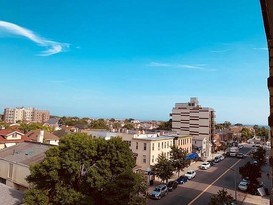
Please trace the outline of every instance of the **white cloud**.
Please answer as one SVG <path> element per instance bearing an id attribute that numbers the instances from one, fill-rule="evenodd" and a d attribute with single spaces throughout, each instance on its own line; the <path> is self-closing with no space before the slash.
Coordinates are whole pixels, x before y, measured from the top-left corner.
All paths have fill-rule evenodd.
<path id="1" fill-rule="evenodd" d="M 252 48 L 255 50 L 268 50 L 268 48 L 266 47 L 262 47 L 258 48 Z"/>
<path id="2" fill-rule="evenodd" d="M 169 64 L 166 64 L 154 62 L 150 62 L 152 63 L 147 64 L 147 66 L 152 67 L 170 67 L 173 65 Z"/>
<path id="3" fill-rule="evenodd" d="M 212 50 L 209 52 L 218 53 L 222 53 L 230 51 L 230 49 L 226 49 L 224 50 Z"/>
<path id="4" fill-rule="evenodd" d="M 193 69 L 198 70 L 211 71 L 215 71 L 215 69 L 209 69 L 205 67 L 207 65 L 205 64 L 176 64 L 162 63 L 152 62 L 148 64 L 145 66 L 154 67 L 163 67 L 178 68 Z"/>
<path id="5" fill-rule="evenodd" d="M 25 37 L 34 42 L 38 45 L 46 48 L 47 50 L 44 51 L 40 54 L 38 55 L 43 56 L 48 56 L 62 52 L 66 51 L 69 47 L 69 44 L 65 43 L 62 43 L 54 41 L 49 40 L 41 37 L 30 30 L 27 29 L 19 26 L 10 22 L 0 21 L 0 32 L 3 31 L 5 31 L 11 34 L 17 35 Z"/>

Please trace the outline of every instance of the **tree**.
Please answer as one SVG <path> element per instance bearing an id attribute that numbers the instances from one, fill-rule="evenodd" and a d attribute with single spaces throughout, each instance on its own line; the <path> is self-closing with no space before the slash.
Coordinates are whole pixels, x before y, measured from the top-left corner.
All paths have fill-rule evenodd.
<path id="1" fill-rule="evenodd" d="M 181 170 L 182 172 L 184 168 L 189 166 L 190 164 L 190 160 L 186 159 L 187 153 L 187 152 L 181 149 L 174 146 L 172 146 L 171 149 L 170 154 L 170 158 L 172 165 L 175 169 L 179 178 L 180 172 Z"/>
<path id="2" fill-rule="evenodd" d="M 162 122 L 160 123 L 157 129 L 160 130 L 171 130 L 172 128 L 172 119 L 168 120 L 170 121 Z"/>
<path id="3" fill-rule="evenodd" d="M 166 158 L 166 157 L 162 152 L 158 157 L 158 162 L 152 168 L 152 170 L 156 176 L 160 178 L 164 183 L 164 181 L 168 182 L 168 178 L 169 180 L 173 174 L 173 171 L 175 171 L 175 169 L 172 164 L 172 162 Z"/>
<path id="4" fill-rule="evenodd" d="M 250 193 L 254 192 L 257 187 L 258 181 L 257 179 L 260 177 L 261 177 L 261 170 L 260 166 L 254 165 L 256 164 L 252 164 L 249 162 L 248 161 L 245 165 L 239 168 L 239 172 L 242 177 L 242 178 L 250 180 L 249 181 L 248 190 Z"/>
<path id="5" fill-rule="evenodd" d="M 252 158 L 253 156 L 253 159 L 257 161 L 259 166 L 264 165 L 266 162 L 265 158 L 266 152 L 266 150 L 261 147 L 258 147 L 256 152 L 254 152 Z"/>
<path id="6" fill-rule="evenodd" d="M 209 204 L 210 205 L 231 205 L 234 200 L 232 196 L 223 188 L 223 189 L 218 191 L 217 194 L 215 194 L 211 196 L 211 200 Z"/>
<path id="7" fill-rule="evenodd" d="M 89 128 L 96 129 L 104 129 L 109 130 L 109 128 L 105 120 L 103 119 L 97 119 L 99 120 L 95 120 L 90 123 Z"/>
<path id="8" fill-rule="evenodd" d="M 143 177 L 131 171 L 135 165 L 135 163 L 132 152 L 126 143 L 119 138 L 113 138 L 107 141 L 101 138 L 93 139 L 85 134 L 79 133 L 64 136 L 60 141 L 59 146 L 52 147 L 46 152 L 46 156 L 42 162 L 30 166 L 30 170 L 31 174 L 27 177 L 27 181 L 31 184 L 31 188 L 25 193 L 24 200 L 24 204 L 62 204 L 66 205 L 71 204 L 103 204 L 108 205 L 121 204 L 123 205 L 132 203 L 136 205 L 145 204 L 145 195 L 147 187 Z M 123 190 L 122 194 L 118 194 L 119 190 Z"/>
<path id="9" fill-rule="evenodd" d="M 243 140 L 247 140 L 253 137 L 254 135 L 254 133 L 249 129 L 245 127 L 243 129 L 242 127 L 241 133 L 241 137 Z"/>
<path id="10" fill-rule="evenodd" d="M 133 124 L 128 122 L 129 123 L 127 123 L 122 127 L 128 129 L 129 130 L 134 128 L 134 125 Z"/>

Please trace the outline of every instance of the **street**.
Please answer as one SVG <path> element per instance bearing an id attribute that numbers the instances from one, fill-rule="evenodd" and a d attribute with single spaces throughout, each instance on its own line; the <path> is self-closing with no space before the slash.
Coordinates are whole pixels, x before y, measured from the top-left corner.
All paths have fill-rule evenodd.
<path id="1" fill-rule="evenodd" d="M 174 205 L 189 204 L 193 205 L 208 204 L 210 200 L 211 194 L 216 194 L 219 190 L 223 188 L 227 189 L 228 193 L 232 195 L 233 198 L 237 198 L 239 202 L 244 200 L 246 193 L 237 190 L 238 185 L 241 179 L 239 172 L 239 167 L 243 166 L 246 162 L 251 160 L 250 156 L 242 159 L 239 159 L 235 157 L 228 157 L 207 170 L 196 169 L 197 174 L 195 178 L 180 186 L 175 190 L 171 192 L 165 197 L 160 200 L 153 200 L 149 199 L 148 205 L 160 204 L 165 205 Z M 245 154 L 249 152 L 252 149 L 251 146 L 247 145 L 249 147 L 244 147 L 239 151 Z"/>

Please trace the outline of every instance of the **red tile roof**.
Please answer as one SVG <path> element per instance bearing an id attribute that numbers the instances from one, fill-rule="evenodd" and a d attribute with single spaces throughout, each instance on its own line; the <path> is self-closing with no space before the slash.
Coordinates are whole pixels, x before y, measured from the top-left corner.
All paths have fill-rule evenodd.
<path id="1" fill-rule="evenodd" d="M 23 133 L 16 131 L 4 129 L 5 130 L 0 130 L 0 142 L 1 144 L 6 143 L 15 143 L 27 141 L 31 141 L 30 138 L 23 134 Z M 21 139 L 6 139 L 6 136 L 14 132 L 15 132 L 16 132 L 20 134 L 21 135 Z"/>

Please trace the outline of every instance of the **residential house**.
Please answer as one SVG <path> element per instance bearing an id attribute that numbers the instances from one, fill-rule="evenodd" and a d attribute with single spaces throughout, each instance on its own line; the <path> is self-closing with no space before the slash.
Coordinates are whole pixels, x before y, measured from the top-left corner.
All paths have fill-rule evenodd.
<path id="1" fill-rule="evenodd" d="M 27 133 L 26 136 L 30 138 L 32 141 L 48 144 L 54 145 L 58 145 L 59 143 L 59 137 L 47 131 L 41 130 L 37 129 L 39 130 L 33 130 Z"/>
<path id="2" fill-rule="evenodd" d="M 194 150 L 199 153 L 200 156 L 204 158 L 209 157 L 211 156 L 211 152 L 212 146 L 211 142 L 204 136 L 193 136 L 192 139 L 192 144 L 193 150 Z"/>
<path id="3" fill-rule="evenodd" d="M 0 150 L 17 144 L 25 141 L 30 141 L 29 137 L 26 136 L 22 133 L 18 131 L 6 129 L 2 129 L 1 131 L 0 129 Z"/>

